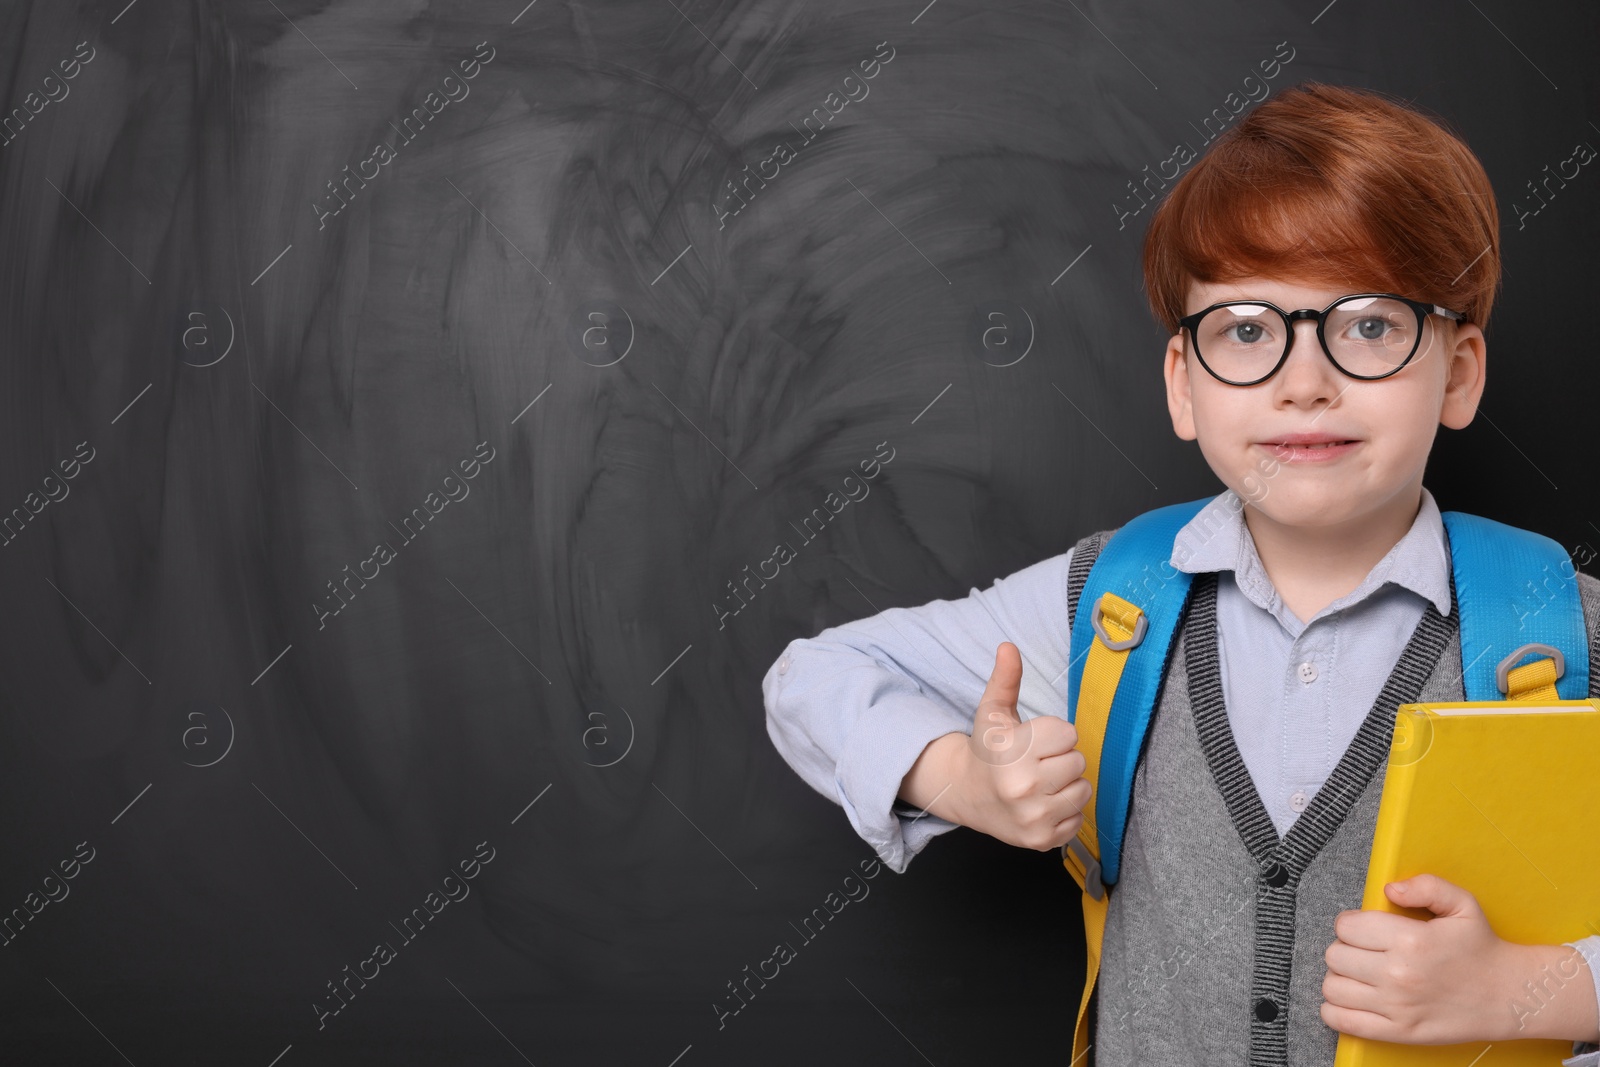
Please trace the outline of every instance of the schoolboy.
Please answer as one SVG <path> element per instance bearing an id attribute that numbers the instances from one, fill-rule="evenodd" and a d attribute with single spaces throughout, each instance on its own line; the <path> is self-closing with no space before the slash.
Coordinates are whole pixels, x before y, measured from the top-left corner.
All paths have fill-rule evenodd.
<path id="1" fill-rule="evenodd" d="M 1416 1045 L 1542 1037 L 1574 1041 L 1570 1067 L 1600 1067 L 1600 935 L 1553 945 L 1518 945 L 1497 938 L 1467 888 L 1425 873 L 1387 887 L 1394 902 L 1435 912 L 1432 922 L 1358 909 L 1381 781 L 1377 761 L 1400 702 L 1465 699 L 1448 541 L 1422 474 L 1439 424 L 1457 430 L 1470 423 L 1485 385 L 1487 321 L 1500 272 L 1497 207 L 1483 167 L 1461 140 L 1412 107 L 1363 90 L 1305 82 L 1258 106 L 1174 186 L 1151 220 L 1142 260 L 1150 306 L 1171 335 L 1163 362 L 1169 412 L 1178 437 L 1193 440 L 1226 488 L 1178 534 L 1169 566 L 1196 574 L 1134 785 L 1119 882 L 1110 897 L 1093 1034 L 1098 1067 L 1226 1063 L 1331 1065 L 1339 1032 Z M 934 836 L 964 824 L 1021 847 L 1052 850 L 1077 836 L 1090 791 L 1064 699 L 1070 617 L 1086 560 L 1111 531 L 1101 531 L 966 598 L 892 610 L 791 643 L 762 680 L 771 739 L 799 775 L 843 807 L 853 827 L 897 873 Z M 1591 649 L 1600 647 L 1600 580 L 1577 573 Z"/>

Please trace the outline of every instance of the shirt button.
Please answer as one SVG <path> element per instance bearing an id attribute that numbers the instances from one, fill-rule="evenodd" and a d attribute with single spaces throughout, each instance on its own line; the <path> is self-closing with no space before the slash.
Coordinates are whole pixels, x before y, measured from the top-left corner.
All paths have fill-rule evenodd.
<path id="1" fill-rule="evenodd" d="M 1278 1016 L 1278 1006 L 1271 998 L 1263 997 L 1256 1001 L 1254 1008 L 1255 1017 L 1262 1022 L 1272 1022 Z"/>
<path id="2" fill-rule="evenodd" d="M 1305 808 L 1307 801 L 1307 797 L 1305 793 L 1297 790 L 1290 797 L 1290 807 L 1296 812 L 1300 812 Z"/>
<path id="3" fill-rule="evenodd" d="M 1298 676 L 1303 683 L 1309 684 L 1316 680 L 1318 676 L 1318 671 L 1315 664 L 1309 660 L 1298 665 Z"/>
<path id="4" fill-rule="evenodd" d="M 779 675 L 786 674 L 791 664 L 791 660 L 788 654 L 783 654 L 780 658 L 777 665 Z"/>

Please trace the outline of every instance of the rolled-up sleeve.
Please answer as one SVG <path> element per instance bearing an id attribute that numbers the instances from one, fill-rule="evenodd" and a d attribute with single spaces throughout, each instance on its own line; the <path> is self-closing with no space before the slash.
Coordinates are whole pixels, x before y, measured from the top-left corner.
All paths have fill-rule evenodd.
<path id="1" fill-rule="evenodd" d="M 901 873 L 929 840 L 957 825 L 930 813 L 894 810 L 900 784 L 925 747 L 940 736 L 957 731 L 969 734 L 1001 641 L 1016 644 L 1024 662 L 1018 712 L 1024 720 L 1044 713 L 1066 718 L 1066 668 L 1070 658 L 1066 595 L 1071 550 L 1023 569 L 959 600 L 937 600 L 913 608 L 895 608 L 791 642 L 766 673 L 762 682 L 768 734 L 782 756 L 811 787 L 841 805 L 853 828 L 891 869 Z"/>

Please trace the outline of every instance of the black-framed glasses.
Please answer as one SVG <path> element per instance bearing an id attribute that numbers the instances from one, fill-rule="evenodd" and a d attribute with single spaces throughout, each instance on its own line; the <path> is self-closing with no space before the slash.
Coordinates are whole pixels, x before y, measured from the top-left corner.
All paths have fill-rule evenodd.
<path id="1" fill-rule="evenodd" d="M 1400 371 L 1411 359 L 1419 348 L 1428 314 L 1437 314 L 1461 322 L 1465 314 L 1386 292 L 1344 296 L 1320 311 L 1305 309 L 1287 312 L 1264 300 L 1234 300 L 1218 303 L 1179 320 L 1180 327 L 1188 330 L 1201 364 L 1212 376 L 1229 385 L 1252 386 L 1271 378 L 1286 361 L 1294 340 L 1294 322 L 1314 318 L 1321 349 L 1340 372 L 1358 380 L 1380 380 Z"/>

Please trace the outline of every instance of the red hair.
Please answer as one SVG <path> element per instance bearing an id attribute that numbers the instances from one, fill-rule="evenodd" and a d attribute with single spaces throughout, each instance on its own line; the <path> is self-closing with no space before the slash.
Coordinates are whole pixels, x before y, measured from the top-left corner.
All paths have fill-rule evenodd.
<path id="1" fill-rule="evenodd" d="M 1466 321 L 1485 327 L 1500 278 L 1499 216 L 1492 188 L 1480 161 L 1444 121 L 1373 91 L 1309 82 L 1287 88 L 1252 111 L 1230 130 L 1179 180 L 1154 213 L 1144 240 L 1142 265 L 1148 301 L 1157 319 L 1175 335 L 1191 282 L 1219 283 L 1256 275 L 1321 286 L 1391 292 L 1465 313 Z"/>

